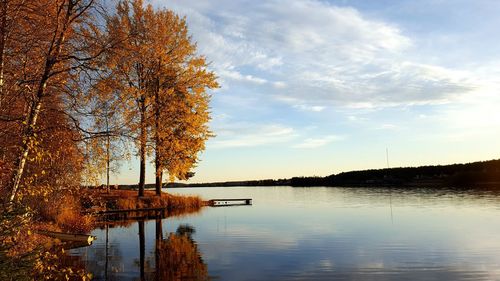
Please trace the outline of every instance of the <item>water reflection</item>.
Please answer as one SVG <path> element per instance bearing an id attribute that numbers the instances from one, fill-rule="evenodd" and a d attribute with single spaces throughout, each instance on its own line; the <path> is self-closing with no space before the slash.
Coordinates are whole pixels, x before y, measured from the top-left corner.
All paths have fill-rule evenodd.
<path id="1" fill-rule="evenodd" d="M 111 281 L 116 280 L 122 280 L 114 274 L 126 271 L 125 270 L 124 265 L 124 258 L 128 258 L 122 253 L 122 245 L 114 241 L 112 243 L 109 238 L 111 232 L 115 231 L 115 226 L 111 224 L 106 224 L 99 230 L 100 235 L 91 247 L 80 248 L 72 251 L 72 253 L 79 252 L 81 256 L 85 259 L 85 263 L 88 271 L 89 271 L 93 274 L 94 280 L 107 280 Z"/>
<path id="2" fill-rule="evenodd" d="M 201 256 L 197 245 L 191 235 L 196 231 L 191 225 L 180 225 L 175 233 L 170 233 L 166 239 L 157 239 L 155 250 L 155 265 L 154 278 L 150 275 L 147 280 L 167 281 L 176 280 L 191 280 L 195 281 L 209 280 L 207 266 L 204 262 Z M 161 222 L 156 226 L 161 226 Z"/>
<path id="3" fill-rule="evenodd" d="M 193 239 L 192 235 L 195 231 L 194 227 L 187 225 L 180 225 L 177 229 L 175 233 L 169 233 L 166 239 L 163 239 L 162 219 L 155 219 L 155 247 L 154 252 L 146 259 L 144 255 L 144 243 L 145 239 L 144 234 L 144 221 L 138 221 L 139 229 L 140 257 L 139 265 L 140 267 L 140 280 L 172 281 L 177 280 L 189 280 L 196 281 L 209 280 L 208 275 L 207 267 L 200 255 L 197 245 Z"/>
<path id="4" fill-rule="evenodd" d="M 145 274 L 145 251 L 144 222 L 145 221 L 142 220 L 138 221 L 139 235 L 140 258 L 140 264 L 139 262 L 140 272 L 140 276 L 141 280 L 144 280 Z"/>
<path id="5" fill-rule="evenodd" d="M 123 226 L 109 227 L 109 269 L 108 280 L 142 280 L 172 280 L 205 280 L 209 278 L 220 280 L 500 280 L 500 237 L 500 197 L 496 191 L 469 191 L 416 189 L 410 190 L 390 189 L 336 188 L 246 187 L 242 188 L 216 188 L 176 189 L 177 193 L 198 194 L 205 198 L 232 197 L 249 197 L 254 199 L 253 207 L 207 208 L 201 213 L 189 217 L 142 221 Z M 93 232 L 99 239 L 90 248 L 74 250 L 73 254 L 81 256 L 98 280 L 105 280 L 104 267 L 104 254 L 105 228 Z M 115 254 L 121 256 L 115 265 L 113 259 Z M 119 252 L 113 251 L 113 246 L 119 248 Z"/>
<path id="6" fill-rule="evenodd" d="M 187 224 L 179 225 L 175 232 L 163 232 L 163 219 L 158 218 L 154 220 L 139 220 L 125 228 L 121 225 L 117 228 L 112 224 L 103 226 L 98 232 L 103 235 L 104 240 L 97 240 L 95 245 L 87 248 L 74 249 L 68 260 L 79 258 L 85 260 L 86 269 L 94 274 L 93 280 L 151 280 L 160 281 L 183 280 L 209 280 L 207 266 L 201 256 L 198 246 L 193 237 L 196 228 Z M 121 243 L 119 239 L 115 239 L 109 232 L 120 235 L 121 230 L 128 230 L 136 228 L 135 238 L 128 235 L 128 239 Z M 154 221 L 154 243 L 147 232 Z M 138 252 L 133 253 L 129 247 L 134 240 L 138 246 Z M 155 248 L 149 247 L 153 243 Z"/>

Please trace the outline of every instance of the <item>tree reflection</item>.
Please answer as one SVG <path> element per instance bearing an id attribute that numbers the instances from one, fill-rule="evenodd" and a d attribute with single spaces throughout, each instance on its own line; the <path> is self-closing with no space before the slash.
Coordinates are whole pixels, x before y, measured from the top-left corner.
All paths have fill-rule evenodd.
<path id="1" fill-rule="evenodd" d="M 144 280 L 145 274 L 145 237 L 144 226 L 144 222 L 145 221 L 142 220 L 138 221 L 139 233 L 140 255 L 140 276 L 141 280 Z"/>
<path id="2" fill-rule="evenodd" d="M 93 275 L 93 280 L 102 280 L 106 281 L 121 280 L 117 275 L 124 271 L 124 261 L 119 242 L 115 241 L 110 241 L 110 234 L 114 228 L 114 224 L 106 224 L 101 226 L 105 231 L 103 240 L 97 240 L 91 248 L 83 248 L 81 249 L 86 257 L 85 259 L 86 267 Z M 105 243 L 98 243 L 101 241 Z"/>
<path id="3" fill-rule="evenodd" d="M 189 225 L 180 225 L 175 233 L 169 233 L 167 238 L 163 239 L 162 223 L 161 220 L 156 220 L 156 234 L 154 260 L 155 270 L 147 270 L 141 269 L 141 272 L 150 272 L 145 276 L 147 280 L 167 281 L 176 280 L 209 280 L 207 266 L 204 262 L 201 256 L 197 245 L 192 236 L 196 229 Z M 145 263 L 149 265 L 153 263 Z"/>
<path id="4" fill-rule="evenodd" d="M 134 231 L 135 241 L 129 241 L 138 248 L 139 252 L 134 255 L 130 256 L 121 251 L 121 244 L 126 242 L 113 235 L 113 225 L 103 225 L 102 243 L 97 243 L 89 248 L 78 250 L 83 253 L 86 269 L 93 273 L 93 280 L 102 280 L 106 281 L 127 279 L 134 275 L 131 280 L 154 280 L 159 281 L 182 280 L 190 280 L 194 281 L 209 280 L 207 267 L 202 258 L 198 246 L 193 238 L 196 229 L 189 225 L 179 225 L 175 232 L 163 232 L 164 220 L 158 217 L 155 221 L 154 247 L 150 249 L 149 244 L 153 241 L 145 220 L 137 220 L 137 226 L 132 225 L 129 229 Z M 131 261 L 135 269 L 129 267 Z"/>

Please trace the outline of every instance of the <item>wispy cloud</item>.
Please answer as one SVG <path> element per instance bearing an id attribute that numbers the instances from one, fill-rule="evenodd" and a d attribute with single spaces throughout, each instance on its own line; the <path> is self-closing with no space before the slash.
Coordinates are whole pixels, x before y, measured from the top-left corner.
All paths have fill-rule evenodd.
<path id="1" fill-rule="evenodd" d="M 286 88 L 286 83 L 282 81 L 275 81 L 277 82 L 273 82 L 273 86 L 277 89 L 282 89 Z"/>
<path id="2" fill-rule="evenodd" d="M 332 142 L 337 141 L 344 139 L 344 137 L 340 136 L 333 135 L 329 135 L 329 136 L 314 138 L 308 138 L 304 140 L 300 143 L 293 146 L 293 148 L 306 149 L 311 149 L 321 147 L 326 145 Z"/>
<path id="3" fill-rule="evenodd" d="M 272 174 L 277 177 L 279 169 L 301 171 L 307 166 L 312 174 L 316 171 L 340 170 L 376 167 L 380 162 L 378 137 L 384 136 L 393 148 L 412 146 L 401 159 L 420 159 L 410 164 L 474 160 L 481 155 L 485 159 L 499 153 L 495 141 L 500 138 L 500 131 L 495 129 L 500 123 L 500 61 L 498 36 L 492 36 L 498 28 L 500 19 L 495 13 L 500 9 L 500 1 L 477 1 L 473 10 L 467 1 L 385 1 L 383 6 L 374 1 L 314 0 L 268 0 L 264 1 L 234 0 L 201 1 L 197 0 L 146 0 L 157 7 L 172 9 L 187 19 L 190 33 L 197 44 L 199 53 L 205 55 L 219 78 L 221 88 L 212 94 L 210 127 L 218 137 L 208 140 L 207 151 L 215 148 L 216 153 L 205 153 L 203 164 L 228 155 L 223 148 L 245 148 L 246 156 L 262 152 L 262 146 L 282 156 L 295 147 L 293 155 L 273 158 L 278 164 Z M 268 155 L 244 159 L 246 165 L 253 165 L 252 174 L 268 178 L 269 167 L 262 165 L 262 159 Z M 319 162 L 311 155 L 324 152 L 332 147 L 343 152 L 339 161 Z M 341 141 L 330 134 L 346 135 L 351 141 Z M 362 165 L 353 155 L 363 154 Z M 230 160 L 230 168 L 240 168 Z M 454 147 L 450 140 L 461 145 Z M 201 164 L 198 169 L 207 169 Z M 241 179 L 250 178 L 241 174 Z"/>
<path id="4" fill-rule="evenodd" d="M 233 124 L 233 127 L 216 129 L 217 137 L 215 140 L 209 142 L 208 145 L 211 148 L 224 148 L 247 147 L 252 147 L 289 142 L 299 135 L 297 133 L 293 128 L 277 124 Z"/>
<path id="5" fill-rule="evenodd" d="M 297 104 L 298 105 L 294 105 L 294 107 L 302 111 L 306 111 L 319 112 L 323 111 L 326 107 L 324 106 L 315 105 Z"/>
<path id="6" fill-rule="evenodd" d="M 385 123 L 387 124 L 383 124 L 375 128 L 375 129 L 384 130 L 393 130 L 398 128 L 399 127 L 393 124 Z"/>
<path id="7" fill-rule="evenodd" d="M 232 79 L 238 81 L 249 82 L 257 84 L 263 84 L 267 83 L 267 80 L 262 78 L 256 77 L 252 75 L 244 75 L 239 72 L 235 71 L 226 70 L 222 70 L 217 73 L 222 77 Z"/>
<path id="8" fill-rule="evenodd" d="M 346 117 L 348 118 L 347 119 L 352 122 L 363 122 L 369 120 L 365 117 L 362 117 L 354 115 L 350 115 Z"/>
<path id="9" fill-rule="evenodd" d="M 367 17 L 354 8 L 336 6 L 326 2 L 313 0 L 309 1 L 289 0 L 284 6 L 282 1 L 238 1 L 220 0 L 216 6 L 192 0 L 168 1 L 168 6 L 188 15 L 194 37 L 198 41 L 202 53 L 206 54 L 225 83 L 253 83 L 261 86 L 274 97 L 285 95 L 292 99 L 279 99 L 284 102 L 293 101 L 290 105 L 317 103 L 354 108 L 375 108 L 405 105 L 438 104 L 453 101 L 456 97 L 471 91 L 475 86 L 469 74 L 439 66 L 419 63 L 409 60 L 412 56 L 414 42 L 393 23 Z M 157 5 L 166 5 L 164 1 L 156 0 Z M 282 91 L 286 84 L 286 92 Z"/>

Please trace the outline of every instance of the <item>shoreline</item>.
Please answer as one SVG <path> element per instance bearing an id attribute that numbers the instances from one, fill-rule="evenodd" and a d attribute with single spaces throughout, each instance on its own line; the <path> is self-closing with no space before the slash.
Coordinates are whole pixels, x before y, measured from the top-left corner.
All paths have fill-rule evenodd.
<path id="1" fill-rule="evenodd" d="M 287 179 L 272 179 L 218 182 L 202 183 L 175 183 L 165 184 L 163 188 L 200 187 L 223 187 L 246 186 L 278 186 L 311 187 L 316 186 L 339 187 L 390 187 L 413 188 L 448 188 L 450 187 L 471 189 L 496 188 L 500 188 L 500 159 L 495 160 L 481 161 L 463 164 L 440 165 L 428 166 L 375 169 L 364 170 L 345 172 L 322 177 L 317 176 L 305 177 L 294 177 Z M 133 188 L 137 185 L 121 185 L 120 188 Z"/>

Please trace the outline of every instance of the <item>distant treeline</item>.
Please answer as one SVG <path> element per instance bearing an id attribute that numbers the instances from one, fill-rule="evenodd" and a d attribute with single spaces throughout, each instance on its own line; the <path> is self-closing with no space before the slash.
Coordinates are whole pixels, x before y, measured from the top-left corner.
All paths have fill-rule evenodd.
<path id="1" fill-rule="evenodd" d="M 461 164 L 413 167 L 399 168 L 376 169 L 357 171 L 345 172 L 324 177 L 294 177 L 289 179 L 240 181 L 205 183 L 188 184 L 178 183 L 167 184 L 166 187 L 199 187 L 232 186 L 361 186 L 397 186 L 420 187 L 469 187 L 500 186 L 500 159 L 494 160 Z"/>

